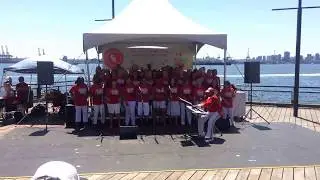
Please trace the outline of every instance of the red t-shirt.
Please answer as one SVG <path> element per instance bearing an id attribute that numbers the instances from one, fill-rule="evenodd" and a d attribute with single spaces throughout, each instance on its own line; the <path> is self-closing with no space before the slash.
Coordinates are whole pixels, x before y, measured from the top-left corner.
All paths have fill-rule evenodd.
<path id="1" fill-rule="evenodd" d="M 126 85 L 124 88 L 124 97 L 125 101 L 135 101 L 136 99 L 136 87 L 133 85 Z"/>
<path id="2" fill-rule="evenodd" d="M 99 105 L 103 104 L 103 88 L 101 84 L 94 84 L 90 87 L 89 92 L 92 98 L 93 104 L 94 105 Z"/>
<path id="3" fill-rule="evenodd" d="M 125 80 L 122 78 L 117 78 L 116 81 L 117 81 L 117 85 L 120 87 L 124 87 L 125 83 Z"/>
<path id="4" fill-rule="evenodd" d="M 111 86 L 112 78 L 107 76 L 104 76 L 104 88 L 111 88 Z"/>
<path id="5" fill-rule="evenodd" d="M 165 87 L 169 85 L 169 78 L 161 78 L 160 82 L 161 80 L 161 85 L 162 83 Z"/>
<path id="6" fill-rule="evenodd" d="M 196 102 L 197 101 L 202 101 L 204 98 L 205 92 L 205 88 L 201 87 L 194 87 L 193 90 L 193 96 Z"/>
<path id="7" fill-rule="evenodd" d="M 179 90 L 178 86 L 173 86 L 175 87 L 171 87 L 169 88 L 170 96 L 170 100 L 173 101 L 178 101 L 179 99 Z"/>
<path id="8" fill-rule="evenodd" d="M 222 102 L 223 103 L 221 103 L 223 107 L 230 108 L 234 107 L 233 106 L 233 98 L 235 94 L 235 90 L 231 87 L 225 87 L 227 88 L 223 88 L 221 92 Z"/>
<path id="9" fill-rule="evenodd" d="M 87 106 L 88 89 L 86 85 L 84 84 L 78 84 L 80 85 L 75 85 L 70 89 L 70 93 L 72 93 L 75 106 Z"/>
<path id="10" fill-rule="evenodd" d="M 28 85 L 24 82 L 20 82 L 22 83 L 18 83 L 16 86 L 17 96 L 17 100 L 22 103 L 23 103 L 27 102 L 28 98 L 28 93 L 29 89 Z"/>
<path id="11" fill-rule="evenodd" d="M 182 85 L 181 90 L 180 88 L 182 98 L 188 101 L 191 101 L 192 99 L 192 87 L 191 85 L 187 85 L 187 84 L 183 86 Z"/>
<path id="12" fill-rule="evenodd" d="M 133 80 L 132 82 L 135 87 L 138 88 L 140 84 L 140 81 L 138 80 Z"/>
<path id="13" fill-rule="evenodd" d="M 150 98 L 152 94 L 151 93 L 152 86 L 146 85 L 140 85 L 139 88 L 139 102 L 147 102 L 152 98 Z"/>
<path id="14" fill-rule="evenodd" d="M 164 85 L 156 85 L 153 90 L 154 96 L 154 100 L 157 101 L 165 101 L 166 99 L 166 87 L 165 89 Z"/>
<path id="15" fill-rule="evenodd" d="M 117 88 L 107 88 L 106 91 L 107 103 L 110 104 L 115 104 L 120 103 L 120 90 Z"/>
<path id="16" fill-rule="evenodd" d="M 219 97 L 218 98 L 215 94 L 214 96 L 209 97 L 203 102 L 203 106 L 207 111 L 212 112 L 220 112 L 221 110 L 220 100 Z"/>

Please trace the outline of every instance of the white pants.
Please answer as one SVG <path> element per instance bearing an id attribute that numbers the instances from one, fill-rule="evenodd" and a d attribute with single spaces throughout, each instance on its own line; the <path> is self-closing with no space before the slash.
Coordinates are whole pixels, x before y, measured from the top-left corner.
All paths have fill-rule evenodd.
<path id="1" fill-rule="evenodd" d="M 94 112 L 93 123 L 95 126 L 97 123 L 99 113 L 100 111 L 101 119 L 101 123 L 104 124 L 105 122 L 105 105 L 103 104 L 99 105 L 93 105 Z"/>
<path id="2" fill-rule="evenodd" d="M 191 125 L 192 115 L 192 114 L 191 110 L 190 110 L 186 108 L 186 104 L 182 102 L 180 102 L 181 116 L 181 124 L 184 125 L 185 125 L 185 116 L 187 116 L 187 121 L 189 125 Z"/>
<path id="3" fill-rule="evenodd" d="M 136 121 L 135 110 L 136 102 L 134 101 L 128 101 L 128 103 L 125 107 L 125 122 L 128 127 L 129 124 L 131 119 L 131 125 L 134 126 L 135 126 L 135 119 Z"/>
<path id="4" fill-rule="evenodd" d="M 218 112 L 210 112 L 206 115 L 201 115 L 199 119 L 198 120 L 198 134 L 201 136 L 205 135 L 204 134 L 204 125 L 208 120 L 208 125 L 206 135 L 205 133 L 206 138 L 212 138 L 213 127 L 215 126 L 215 122 L 220 118 L 220 116 Z"/>
<path id="5" fill-rule="evenodd" d="M 138 108 L 137 110 L 138 116 L 143 116 L 141 115 L 148 116 L 149 116 L 150 109 L 149 102 L 138 102 Z"/>
<path id="6" fill-rule="evenodd" d="M 120 103 L 116 103 L 118 104 L 107 104 L 109 114 L 120 114 Z"/>
<path id="7" fill-rule="evenodd" d="M 225 118 L 229 117 L 230 125 L 234 125 L 233 116 L 233 108 L 229 108 L 223 107 L 223 119 L 227 119 Z"/>
<path id="8" fill-rule="evenodd" d="M 153 101 L 153 108 L 156 109 L 166 109 L 166 101 Z"/>
<path id="9" fill-rule="evenodd" d="M 86 123 L 88 122 L 88 107 L 86 106 L 75 106 L 76 115 L 75 120 L 76 124 L 77 123 L 81 122 L 81 111 L 82 113 L 83 122 Z"/>
<path id="10" fill-rule="evenodd" d="M 178 101 L 170 101 L 169 104 L 169 109 L 168 107 L 169 113 L 168 115 L 173 116 L 180 116 L 180 102 Z"/>

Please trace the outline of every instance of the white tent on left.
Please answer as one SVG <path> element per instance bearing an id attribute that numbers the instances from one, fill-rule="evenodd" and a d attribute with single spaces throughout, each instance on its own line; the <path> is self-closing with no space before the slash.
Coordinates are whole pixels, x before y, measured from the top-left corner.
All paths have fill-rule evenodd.
<path id="1" fill-rule="evenodd" d="M 46 55 L 42 55 L 44 56 L 38 56 L 25 59 L 4 69 L 4 71 L 8 71 L 20 73 L 31 74 L 36 74 L 37 72 L 37 62 L 53 62 L 54 68 L 54 74 L 83 74 L 84 72 L 82 69 L 75 65 L 73 65 L 59 59 L 59 58 Z"/>

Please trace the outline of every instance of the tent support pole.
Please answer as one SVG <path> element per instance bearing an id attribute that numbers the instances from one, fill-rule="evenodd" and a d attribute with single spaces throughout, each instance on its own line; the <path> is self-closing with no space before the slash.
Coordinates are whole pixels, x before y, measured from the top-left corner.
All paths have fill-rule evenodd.
<path id="1" fill-rule="evenodd" d="M 224 81 L 226 81 L 226 75 L 227 71 L 226 66 L 226 60 L 227 62 L 226 55 L 227 49 L 224 49 Z M 224 83 L 223 82 L 223 84 L 224 84 Z"/>
<path id="2" fill-rule="evenodd" d="M 85 52 L 86 56 L 86 60 L 87 74 L 87 79 L 88 77 L 87 83 L 89 87 L 90 85 L 90 73 L 88 59 L 88 51 L 86 50 Z"/>
<path id="3" fill-rule="evenodd" d="M 197 68 L 197 52 L 198 44 L 196 44 L 195 47 L 195 52 L 194 56 L 195 60 L 194 58 L 195 65 L 196 70 Z"/>

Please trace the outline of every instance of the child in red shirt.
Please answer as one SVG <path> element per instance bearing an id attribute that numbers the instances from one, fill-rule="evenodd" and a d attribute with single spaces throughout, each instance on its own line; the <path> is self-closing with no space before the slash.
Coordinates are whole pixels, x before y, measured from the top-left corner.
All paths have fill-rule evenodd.
<path id="1" fill-rule="evenodd" d="M 204 99 L 205 89 L 202 85 L 201 81 L 198 78 L 195 85 L 195 87 L 193 89 L 193 100 L 194 104 L 198 104 L 199 103 Z"/>
<path id="2" fill-rule="evenodd" d="M 117 83 L 116 81 L 112 81 L 111 86 L 112 84 L 111 88 L 107 88 L 105 91 L 107 105 L 110 118 L 110 128 L 113 128 L 113 122 L 114 116 L 116 116 L 118 121 L 118 125 L 120 126 L 120 90 L 117 85 Z"/>
<path id="3" fill-rule="evenodd" d="M 179 95 L 180 94 L 182 98 L 190 102 L 193 100 L 192 95 L 192 87 L 188 78 L 186 78 L 184 84 L 181 86 Z M 181 114 L 181 125 L 185 125 L 185 118 L 187 118 L 188 125 L 191 125 L 192 115 L 191 111 L 190 110 L 186 108 L 186 104 L 182 102 L 180 102 Z"/>
<path id="4" fill-rule="evenodd" d="M 92 99 L 93 108 L 94 110 L 93 125 L 97 125 L 97 123 L 99 112 L 101 116 L 101 123 L 104 124 L 105 122 L 105 106 L 103 102 L 103 86 L 101 82 L 101 79 L 97 78 L 93 78 L 93 82 L 94 84 L 90 87 L 89 92 L 90 95 Z"/>
<path id="5" fill-rule="evenodd" d="M 142 121 L 149 116 L 150 110 L 150 106 L 149 102 L 152 98 L 152 86 L 147 83 L 146 80 L 142 80 L 138 90 L 138 106 L 137 110 L 138 116 L 142 118 Z"/>
<path id="6" fill-rule="evenodd" d="M 223 118 L 225 119 L 229 118 L 230 124 L 232 126 L 234 126 L 233 115 L 233 99 L 235 96 L 235 91 L 233 87 L 232 86 L 229 81 L 225 81 L 224 86 L 220 94 L 222 99 L 222 100 Z"/>
<path id="7" fill-rule="evenodd" d="M 166 124 L 165 122 L 166 106 L 167 94 L 167 90 L 166 86 L 162 83 L 161 79 L 158 79 L 153 89 L 153 106 L 155 114 L 158 117 L 162 117 L 160 118 L 164 121 L 164 125 Z"/>
<path id="8" fill-rule="evenodd" d="M 124 94 L 123 92 L 124 97 L 125 111 L 125 124 L 128 126 L 130 123 L 130 119 L 131 121 L 131 125 L 134 126 L 136 125 L 136 117 L 135 113 L 136 101 L 137 92 L 136 94 L 136 87 L 135 87 L 130 79 L 131 78 L 127 79 L 126 84 L 124 88 Z"/>
<path id="9" fill-rule="evenodd" d="M 175 79 L 171 79 L 171 82 L 169 88 L 169 114 L 175 121 L 176 125 L 178 125 L 178 119 L 180 115 L 180 109 L 179 94 L 180 90 L 177 84 Z"/>
<path id="10" fill-rule="evenodd" d="M 84 80 L 82 77 L 78 77 L 75 83 L 77 83 L 70 89 L 69 93 L 70 92 L 75 106 L 76 114 L 75 120 L 76 124 L 76 130 L 79 130 L 79 123 L 81 123 L 81 114 L 82 112 L 83 123 L 86 125 L 88 122 L 88 104 L 87 100 L 88 96 L 88 88 L 86 84 L 84 84 Z"/>

